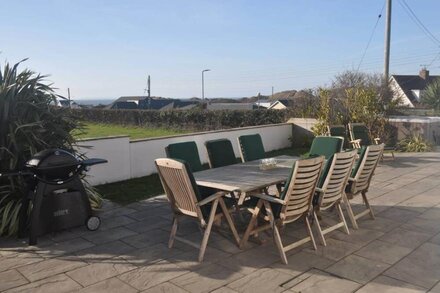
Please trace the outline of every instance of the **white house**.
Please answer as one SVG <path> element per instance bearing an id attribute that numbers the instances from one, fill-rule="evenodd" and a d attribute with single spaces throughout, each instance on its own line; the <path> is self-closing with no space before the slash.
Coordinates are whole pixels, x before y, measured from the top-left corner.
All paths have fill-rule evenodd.
<path id="1" fill-rule="evenodd" d="M 390 77 L 390 81 L 389 85 L 394 93 L 394 99 L 400 99 L 402 105 L 412 108 L 416 107 L 419 104 L 424 91 L 429 83 L 440 76 L 430 76 L 427 69 L 423 68 L 419 73 L 419 75 L 393 75 Z"/>

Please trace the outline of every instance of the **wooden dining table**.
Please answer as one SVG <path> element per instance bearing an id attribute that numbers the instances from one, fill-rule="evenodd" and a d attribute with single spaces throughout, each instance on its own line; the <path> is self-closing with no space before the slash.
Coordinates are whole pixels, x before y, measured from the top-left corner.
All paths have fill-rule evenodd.
<path id="1" fill-rule="evenodd" d="M 270 186 L 285 182 L 290 174 L 294 162 L 300 159 L 299 157 L 287 156 L 278 156 L 273 158 L 276 160 L 276 166 L 272 168 L 264 170 L 260 168 L 260 160 L 253 161 L 200 171 L 194 173 L 194 177 L 198 186 L 208 187 L 227 192 L 232 192 L 240 194 L 238 204 L 242 204 L 248 192 L 258 190 Z"/>

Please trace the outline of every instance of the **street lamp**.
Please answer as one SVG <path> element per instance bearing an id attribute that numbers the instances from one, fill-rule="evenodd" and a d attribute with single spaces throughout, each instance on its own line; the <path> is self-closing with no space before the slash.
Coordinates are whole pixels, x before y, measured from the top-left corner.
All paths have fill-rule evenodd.
<path id="1" fill-rule="evenodd" d="M 202 101 L 203 101 L 205 100 L 204 95 L 204 73 L 208 71 L 210 71 L 210 69 L 204 69 L 206 70 L 202 70 Z"/>

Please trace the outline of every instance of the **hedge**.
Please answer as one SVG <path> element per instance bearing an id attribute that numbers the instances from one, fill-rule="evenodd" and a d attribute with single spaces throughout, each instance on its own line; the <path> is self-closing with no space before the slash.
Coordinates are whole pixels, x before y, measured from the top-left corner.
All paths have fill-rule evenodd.
<path id="1" fill-rule="evenodd" d="M 182 129 L 203 130 L 212 130 L 251 126 L 270 124 L 283 123 L 292 117 L 301 117 L 293 110 L 217 110 L 213 111 L 201 110 L 190 110 L 186 111 L 180 110 L 159 111 L 155 110 L 133 110 L 111 109 L 95 109 L 71 109 L 80 120 L 91 122 L 110 124 L 131 125 L 142 127 L 161 127 Z"/>

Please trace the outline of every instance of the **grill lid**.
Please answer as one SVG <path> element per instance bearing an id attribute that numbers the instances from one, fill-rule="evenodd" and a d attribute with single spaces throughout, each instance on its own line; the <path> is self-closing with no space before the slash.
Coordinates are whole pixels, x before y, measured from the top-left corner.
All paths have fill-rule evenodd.
<path id="1" fill-rule="evenodd" d="M 68 166 L 74 166 L 80 164 L 80 161 L 72 154 L 64 150 L 60 149 L 48 149 L 37 153 L 26 163 L 26 167 L 31 168 L 45 169 L 60 168 Z"/>
<path id="2" fill-rule="evenodd" d="M 54 181 L 65 180 L 71 177 L 78 171 L 81 166 L 81 161 L 77 159 L 74 155 L 64 150 L 60 149 L 47 149 L 36 154 L 26 163 L 26 167 L 32 170 L 36 175 L 44 178 L 48 180 Z"/>

